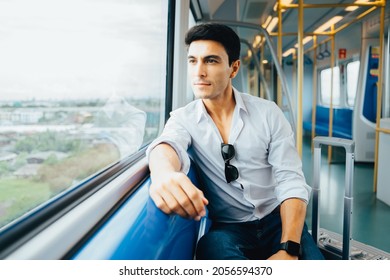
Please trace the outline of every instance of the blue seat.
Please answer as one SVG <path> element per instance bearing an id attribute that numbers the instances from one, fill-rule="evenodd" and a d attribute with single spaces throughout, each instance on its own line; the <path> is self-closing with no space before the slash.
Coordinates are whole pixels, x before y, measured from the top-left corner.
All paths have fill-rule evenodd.
<path id="1" fill-rule="evenodd" d="M 352 130 L 353 110 L 346 108 L 333 108 L 333 123 L 332 136 L 341 138 L 352 139 Z M 315 129 L 316 135 L 325 136 L 329 136 L 329 107 L 327 107 L 316 105 L 316 120 Z M 303 129 L 306 131 L 311 132 L 312 126 L 311 120 L 303 122 Z"/>
<path id="2" fill-rule="evenodd" d="M 171 260 L 186 260 L 193 259 L 199 234 L 200 222 L 183 218 L 177 215 L 167 215 L 157 208 L 154 203 L 149 197 L 148 190 L 150 183 L 150 177 L 142 184 L 96 232 L 73 257 L 73 259 L 104 259 L 127 260 L 154 260 L 158 259 Z M 197 184 L 197 177 L 193 166 L 192 165 L 188 176 L 196 186 Z"/>

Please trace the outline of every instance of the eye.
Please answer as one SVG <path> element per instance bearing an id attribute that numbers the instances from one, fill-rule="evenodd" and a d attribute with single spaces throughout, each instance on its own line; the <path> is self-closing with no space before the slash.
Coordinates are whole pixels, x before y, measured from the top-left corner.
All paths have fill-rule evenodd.
<path id="1" fill-rule="evenodd" d="M 189 64 L 193 64 L 197 62 L 196 61 L 194 58 L 189 58 L 188 61 Z"/>
<path id="2" fill-rule="evenodd" d="M 211 59 L 207 59 L 205 62 L 208 64 L 213 64 L 219 62 L 217 60 L 210 58 Z"/>

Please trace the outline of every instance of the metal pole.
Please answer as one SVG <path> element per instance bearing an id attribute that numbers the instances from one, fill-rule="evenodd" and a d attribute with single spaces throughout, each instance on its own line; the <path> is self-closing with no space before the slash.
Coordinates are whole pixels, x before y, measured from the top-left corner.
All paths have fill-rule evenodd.
<path id="1" fill-rule="evenodd" d="M 302 137 L 303 131 L 302 108 L 302 100 L 303 86 L 304 66 L 304 62 L 303 64 L 304 59 L 303 38 L 304 34 L 303 29 L 304 28 L 303 23 L 304 10 L 303 9 L 303 0 L 299 0 L 298 21 L 298 69 L 297 73 L 298 77 L 297 100 L 297 113 L 296 136 L 296 142 L 298 154 L 302 157 Z"/>
<path id="2" fill-rule="evenodd" d="M 342 259 L 346 260 L 350 259 L 350 243 L 352 239 L 352 233 L 351 229 L 352 217 L 353 211 L 352 213 L 353 197 L 353 189 L 354 163 L 354 152 L 350 152 L 346 151 L 346 169 L 345 184 L 344 209 L 343 232 L 343 246 Z"/>
<path id="3" fill-rule="evenodd" d="M 383 0 L 379 0 L 375 2 L 355 2 L 351 3 L 327 4 L 305 4 L 304 3 L 303 8 L 327 8 L 345 7 L 355 6 L 360 7 L 367 6 L 365 7 L 372 6 L 381 6 L 384 1 Z M 283 5 L 283 8 L 298 8 L 299 10 L 299 4 L 287 4 Z"/>
<path id="4" fill-rule="evenodd" d="M 335 51 L 334 33 L 331 38 L 331 61 L 330 65 L 331 69 L 331 92 L 330 99 L 329 118 L 329 131 L 328 136 L 332 138 L 333 130 L 333 101 L 334 89 L 333 91 L 334 85 L 334 75 L 335 59 L 334 55 Z M 332 157 L 332 146 L 328 146 L 328 163 L 331 163 Z M 331 26 L 331 30 L 333 33 L 334 29 L 334 25 Z"/>
<path id="5" fill-rule="evenodd" d="M 317 95 L 317 60 L 316 56 L 317 52 L 317 35 L 313 36 L 313 42 L 314 48 L 313 53 L 313 85 L 312 92 L 313 90 L 312 99 L 312 122 L 311 137 L 312 142 L 315 136 L 316 115 Z M 313 152 L 313 141 L 311 147 Z"/>
<path id="6" fill-rule="evenodd" d="M 376 126 L 376 131 L 375 149 L 374 172 L 374 192 L 378 191 L 377 190 L 377 186 L 378 164 L 378 158 L 379 136 L 379 129 L 381 116 L 382 106 L 382 100 L 383 68 L 384 56 L 383 52 L 384 44 L 384 31 L 385 9 L 385 1 L 383 0 L 380 12 L 380 31 L 379 38 L 380 42 L 379 51 L 378 77 L 377 94 L 377 103 Z"/>
<path id="7" fill-rule="evenodd" d="M 313 195 L 312 200 L 313 209 L 312 210 L 312 236 L 316 244 L 318 244 L 319 219 L 320 218 L 319 213 L 319 207 L 320 185 L 320 177 L 321 155 L 321 146 L 314 148 L 314 159 L 316 159 L 313 163 L 313 172 L 312 191 Z"/>
<path id="8" fill-rule="evenodd" d="M 278 39 L 277 50 L 277 54 L 279 61 L 280 64 L 282 64 L 282 39 L 282 17 L 281 0 L 278 0 L 278 9 L 277 7 L 278 15 Z M 282 107 L 282 101 L 281 82 L 279 77 L 278 75 L 277 84 L 277 103 L 279 107 Z"/>

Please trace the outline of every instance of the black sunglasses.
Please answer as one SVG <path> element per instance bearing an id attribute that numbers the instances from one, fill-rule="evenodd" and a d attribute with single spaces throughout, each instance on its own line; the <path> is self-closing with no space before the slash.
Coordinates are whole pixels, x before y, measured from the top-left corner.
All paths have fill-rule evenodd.
<path id="1" fill-rule="evenodd" d="M 239 173 L 237 168 L 229 163 L 229 162 L 235 155 L 235 151 L 234 146 L 230 144 L 226 144 L 222 143 L 221 146 L 221 151 L 225 164 L 225 176 L 227 183 L 231 183 L 230 182 L 235 180 L 239 177 Z"/>

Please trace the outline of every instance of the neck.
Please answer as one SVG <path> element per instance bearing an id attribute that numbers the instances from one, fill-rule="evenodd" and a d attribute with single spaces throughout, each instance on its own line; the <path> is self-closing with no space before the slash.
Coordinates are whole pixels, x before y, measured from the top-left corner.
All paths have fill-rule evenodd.
<path id="1" fill-rule="evenodd" d="M 223 143 L 228 143 L 230 135 L 230 130 L 232 122 L 233 114 L 236 102 L 234 96 L 232 89 L 229 94 L 224 96 L 226 97 L 212 100 L 210 99 L 204 99 L 203 102 L 205 106 L 208 113 L 212 119 L 218 130 L 222 139 Z"/>
<path id="2" fill-rule="evenodd" d="M 204 99 L 202 100 L 208 113 L 214 120 L 217 119 L 225 119 L 230 117 L 233 113 L 235 106 L 236 102 L 235 101 L 233 90 L 231 87 L 230 89 L 223 97 L 216 99 Z"/>

